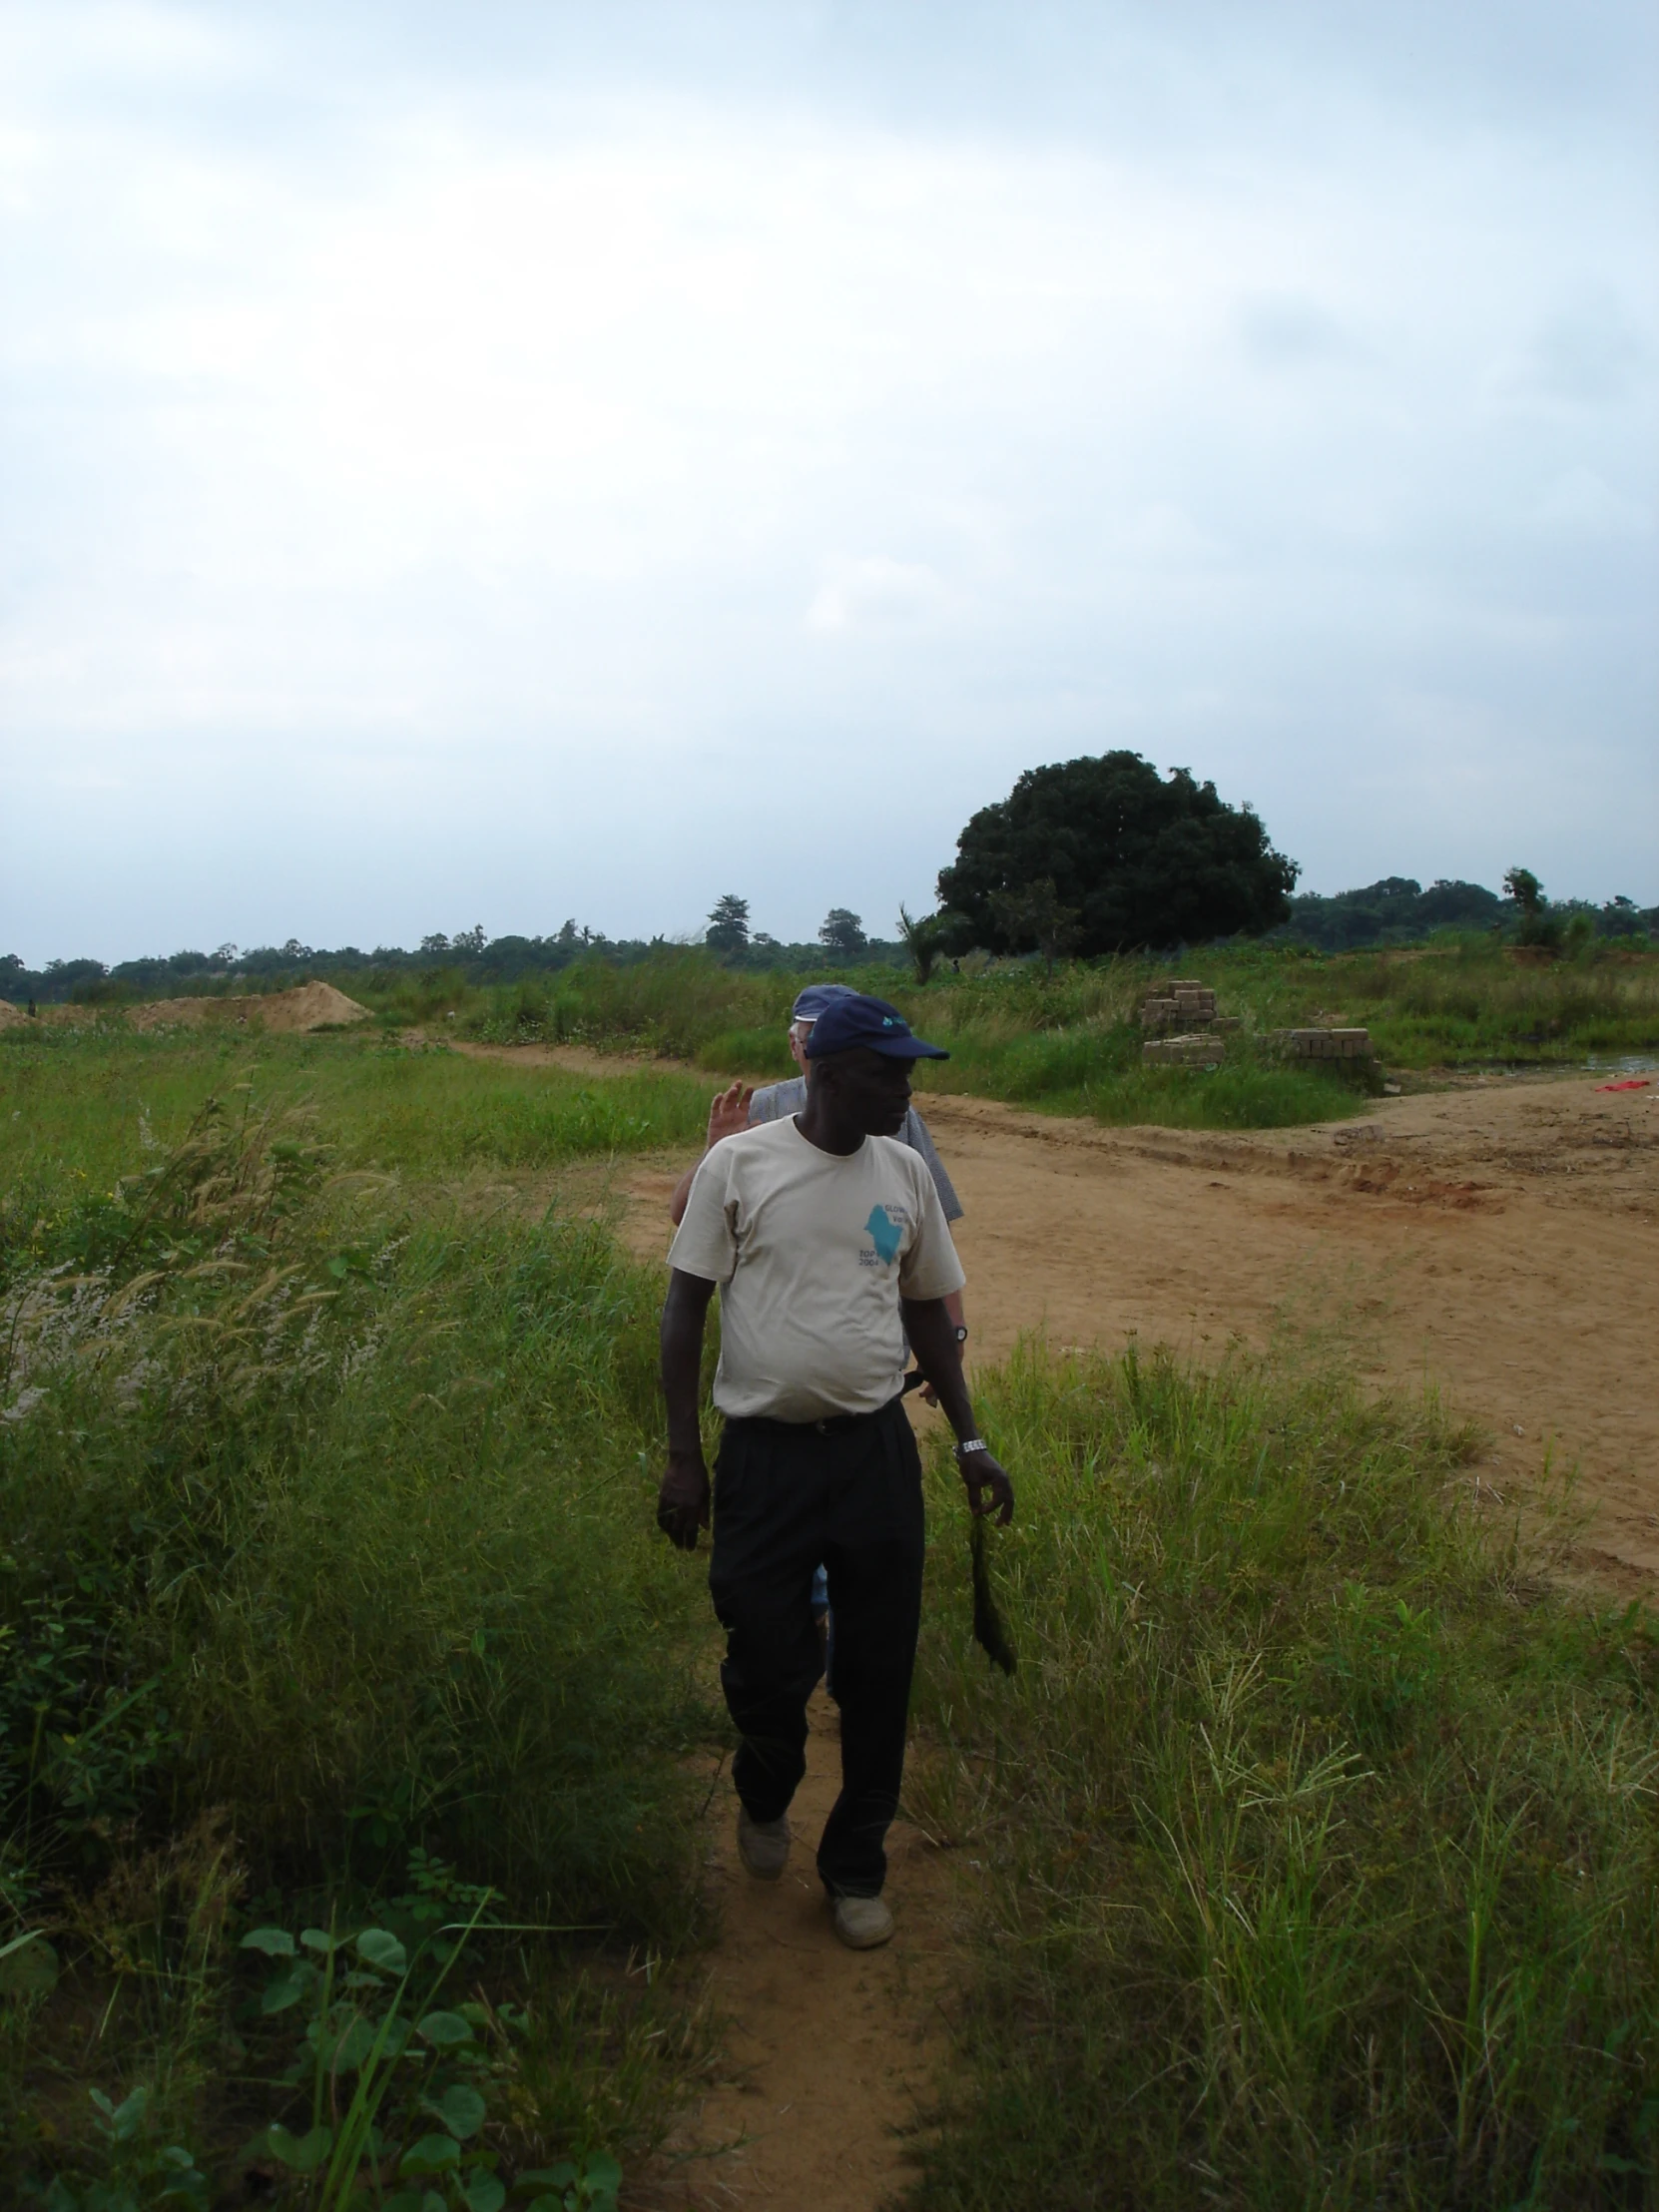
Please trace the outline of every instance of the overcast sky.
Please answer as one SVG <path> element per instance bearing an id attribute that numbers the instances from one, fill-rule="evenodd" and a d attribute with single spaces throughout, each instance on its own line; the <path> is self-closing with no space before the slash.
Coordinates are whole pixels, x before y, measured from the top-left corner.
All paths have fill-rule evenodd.
<path id="1" fill-rule="evenodd" d="M 1659 899 L 1659 214 L 1654 9 L 1642 0 L 1173 0 L 841 5 L 359 0 L 172 6 L 0 6 L 0 952 L 115 958 L 221 941 L 409 942 L 428 929 L 695 931 L 719 892 L 748 894 L 758 928 L 807 937 L 833 903 L 889 934 L 899 900 L 923 909 L 963 823 L 1030 765 L 1126 745 L 1254 803 L 1311 889 L 1532 866 L 1553 894 Z"/>

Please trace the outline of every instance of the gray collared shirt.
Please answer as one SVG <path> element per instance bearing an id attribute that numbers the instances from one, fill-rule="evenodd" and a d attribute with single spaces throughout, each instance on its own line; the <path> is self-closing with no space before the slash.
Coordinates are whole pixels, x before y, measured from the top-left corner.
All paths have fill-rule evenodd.
<path id="1" fill-rule="evenodd" d="M 963 1209 L 922 1119 L 912 1106 L 908 1109 L 897 1139 L 920 1156 L 932 1177 L 947 1223 L 963 1217 Z M 756 1089 L 748 1112 L 751 1125 L 775 1121 L 799 1114 L 806 1106 L 807 1082 L 800 1076 Z"/>

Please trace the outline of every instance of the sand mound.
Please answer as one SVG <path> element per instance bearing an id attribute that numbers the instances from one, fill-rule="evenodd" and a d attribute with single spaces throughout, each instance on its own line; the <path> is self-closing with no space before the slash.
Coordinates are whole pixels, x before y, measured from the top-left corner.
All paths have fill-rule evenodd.
<path id="1" fill-rule="evenodd" d="M 0 1015 L 0 1026 L 7 1027 L 34 1022 L 62 1026 L 75 1026 L 93 1023 L 99 1017 L 99 1008 L 69 1003 L 47 1003 L 38 1005 L 36 1015 L 32 1017 L 14 1002 L 0 1001 L 0 1005 L 7 1005 L 10 1012 Z"/>
<path id="2" fill-rule="evenodd" d="M 302 1032 L 346 1026 L 372 1018 L 369 1010 L 326 983 L 313 981 L 289 990 L 264 995 L 177 998 L 134 1007 L 128 1017 L 134 1027 L 147 1031 L 177 1026 L 228 1025 L 258 1025 L 270 1031 Z"/>

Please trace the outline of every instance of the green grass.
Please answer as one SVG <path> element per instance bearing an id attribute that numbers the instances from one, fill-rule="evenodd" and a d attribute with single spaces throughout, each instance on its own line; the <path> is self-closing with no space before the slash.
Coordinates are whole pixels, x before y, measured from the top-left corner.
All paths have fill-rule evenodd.
<path id="1" fill-rule="evenodd" d="M 322 1116 L 337 1164 L 424 1177 L 450 1176 L 477 1169 L 541 1170 L 575 1160 L 697 1142 L 707 1122 L 706 1086 L 682 1073 L 648 1068 L 595 1079 L 554 1067 L 471 1060 L 438 1048 L 423 1050 L 356 1036 L 271 1036 L 258 1039 L 145 1037 L 113 1024 L 98 1029 L 0 1033 L 0 1177 L 15 1187 L 69 1176 L 108 1186 L 116 1175 L 179 1142 L 207 1093 L 253 1083 L 262 1097 L 311 1101 Z"/>
<path id="2" fill-rule="evenodd" d="M 0 2184 L 9 2195 L 54 2132 L 53 2170 L 108 2179 L 138 2151 L 103 2139 L 89 2084 L 117 2101 L 142 2086 L 154 2140 L 231 2158 L 255 2120 L 283 2116 L 284 2094 L 234 2088 L 214 2055 L 248 1994 L 234 1939 L 254 1921 L 383 1923 L 420 1852 L 499 1892 L 498 1917 L 588 1929 L 587 1949 L 686 1943 L 700 1915 L 688 1752 L 709 1739 L 706 1595 L 655 1532 L 655 1283 L 590 1222 L 470 1203 L 425 1179 L 463 1166 L 518 1171 L 683 1134 L 702 1123 L 701 1086 L 660 1074 L 602 1086 L 436 1055 L 387 1057 L 342 1040 L 273 1040 L 257 1053 L 96 1035 L 0 1050 L 0 1141 L 8 1148 L 0 1367 L 0 1936 L 46 1930 L 66 1969 L 57 1998 L 0 1997 Z M 691 2033 L 659 2006 L 659 2045 L 632 2034 L 633 1999 L 600 2005 L 595 2045 L 628 2052 L 636 2088 L 608 2099 L 573 2046 L 559 1946 L 528 1938 L 479 1969 L 532 2013 L 496 2070 L 526 2146 L 552 2142 L 577 2110 L 632 2132 L 585 2147 L 632 2149 L 668 2125 Z M 253 2070 L 276 2076 L 286 2059 L 255 2013 Z M 114 2026 L 89 2044 L 83 2012 L 109 2003 Z"/>
<path id="3" fill-rule="evenodd" d="M 1278 1126 L 1337 1117 L 1355 1106 L 1353 1084 L 1335 1071 L 1278 1066 L 1260 1044 L 1268 1031 L 1323 1021 L 1370 1028 L 1383 1070 L 1412 1077 L 1473 1066 L 1569 1067 L 1593 1058 L 1659 1052 L 1659 951 L 1602 942 L 1573 957 L 1528 966 L 1493 938 L 1447 936 L 1420 947 L 1332 955 L 1249 943 L 1181 953 L 1174 962 L 1141 957 L 1060 966 L 1050 978 L 1035 961 L 969 962 L 918 989 L 906 971 L 857 970 L 859 986 L 895 999 L 919 1031 L 951 1049 L 953 1062 L 924 1076 L 924 1083 L 1117 1122 L 1224 1127 Z M 673 950 L 628 969 L 584 962 L 545 982 L 494 990 L 468 989 L 457 975 L 438 993 L 463 1030 L 500 1040 L 544 1038 L 671 1055 L 719 1072 L 769 1080 L 790 1072 L 784 1033 L 793 996 L 802 983 L 834 974 L 759 975 L 726 969 L 702 950 Z M 1198 1070 L 1141 1071 L 1136 1011 L 1143 996 L 1175 972 L 1208 980 L 1242 1030 L 1228 1045 L 1234 1064 L 1225 1078 Z M 373 977 L 339 976 L 340 985 L 378 1006 Z M 416 987 L 403 980 L 383 998 L 388 1014 Z"/>
<path id="4" fill-rule="evenodd" d="M 1430 1407 L 1370 1402 L 1337 1380 L 1236 1367 L 1208 1377 L 1142 1358 L 1049 1362 L 1031 1349 L 983 1392 L 982 1418 L 1020 1485 L 1020 1522 L 996 1547 L 1001 1593 L 1022 1666 L 1008 1684 L 967 1640 L 969 1592 L 955 1476 L 936 1464 L 932 1596 L 917 1704 L 927 1750 L 911 1777 L 915 1817 L 961 1852 L 976 1952 L 941 2119 L 912 2202 L 927 2212 L 1042 2204 L 1045 2208 L 1610 2206 L 1652 2202 L 1659 2137 L 1659 1641 L 1641 1609 L 1603 1615 L 1568 1604 L 1527 1571 L 1504 1522 L 1475 1513 L 1466 1437 Z"/>
<path id="5" fill-rule="evenodd" d="M 0 1040 L 0 1939 L 45 1931 L 62 1975 L 0 1959 L 0 2195 L 57 2174 L 83 2212 L 95 2183 L 156 2203 L 174 2147 L 239 2202 L 248 2136 L 274 2119 L 309 2125 L 301 2087 L 284 2089 L 301 2015 L 260 2011 L 266 1956 L 237 1948 L 249 1930 L 410 1930 L 493 1884 L 492 1916 L 593 1933 L 503 1935 L 474 1943 L 463 1986 L 485 1991 L 471 2066 L 505 2168 L 616 2150 L 636 2170 L 714 2062 L 718 2026 L 682 1981 L 636 1968 L 699 1939 L 698 1802 L 714 1739 L 705 1584 L 654 1532 L 656 1275 L 632 1267 L 594 1223 L 523 1203 L 563 1163 L 695 1135 L 707 1086 L 690 1075 L 631 1072 L 614 1084 L 350 1039 L 148 1040 L 111 1029 Z M 924 2139 L 917 2208 L 1622 2206 L 1653 2202 L 1659 2086 L 1659 1650 L 1645 1612 L 1601 1613 L 1553 1594 L 1500 1514 L 1475 1506 L 1468 1438 L 1433 1407 L 1368 1399 L 1326 1372 L 1040 1357 L 980 1380 L 981 1414 L 1019 1482 L 1021 1516 L 994 1559 L 1022 1670 L 1006 1683 L 971 1645 L 959 1487 L 936 1463 L 911 1810 L 958 1852 L 971 1949 L 937 2129 Z M 962 989 L 958 1076 L 1042 1100 L 1143 1083 L 1166 1119 L 1259 1074 L 1245 1054 L 1206 1090 L 1131 1063 L 1110 973 L 1056 978 L 1047 1029 L 1029 971 Z"/>
<path id="6" fill-rule="evenodd" d="M 1228 1038 L 1226 1058 L 1214 1069 L 1143 1065 L 1140 1057 L 1141 1031 L 1129 1023 L 1033 1031 L 1016 1028 L 1004 1021 L 947 1033 L 951 1060 L 918 1063 L 917 1091 L 992 1097 L 1053 1112 L 1089 1116 L 1104 1124 L 1239 1129 L 1294 1126 L 1343 1118 L 1361 1110 L 1377 1077 L 1364 1062 L 1349 1072 L 1286 1066 L 1247 1038 Z"/>
<path id="7" fill-rule="evenodd" d="M 1139 957 L 1060 966 L 1049 978 L 1037 962 L 972 960 L 918 988 L 906 970 L 857 969 L 858 985 L 897 1000 L 918 1031 L 951 1050 L 951 1063 L 922 1073 L 922 1087 L 959 1090 L 1112 1123 L 1225 1128 L 1292 1126 L 1352 1113 L 1379 1071 L 1418 1078 L 1467 1067 L 1567 1068 L 1597 1058 L 1659 1053 L 1659 950 L 1602 941 L 1572 957 L 1529 966 L 1493 938 L 1444 936 L 1425 946 L 1334 955 L 1245 943 L 1179 954 L 1173 970 L 1212 982 L 1224 1013 L 1239 1020 L 1224 1071 L 1142 1069 L 1136 1012 L 1143 996 L 1173 973 L 1170 961 Z M 711 1072 L 772 1081 L 792 1070 L 784 1034 L 796 990 L 836 973 L 757 974 L 727 968 L 702 949 L 671 948 L 627 968 L 594 959 L 510 986 L 478 987 L 442 964 L 417 975 L 342 970 L 329 978 L 375 1011 L 386 1039 L 382 1065 L 406 1070 L 410 1056 L 394 1041 L 405 1025 L 498 1043 L 568 1043 L 675 1058 Z M 509 1167 L 658 1141 L 695 1142 L 703 1108 L 690 1091 L 654 1090 L 649 1072 L 631 1072 L 622 1091 L 544 1070 L 532 1078 L 503 1071 L 487 1094 L 447 1061 L 416 1079 L 381 1072 L 360 1038 L 261 1040 L 261 1062 L 318 1071 L 361 1125 L 355 1142 L 440 1173 L 487 1161 Z M 1367 1076 L 1281 1063 L 1263 1042 L 1270 1031 L 1323 1021 L 1370 1028 L 1379 1058 Z M 227 1041 L 194 1049 L 227 1057 L 251 1049 Z M 152 1065 L 167 1066 L 176 1046 L 159 1039 Z"/>

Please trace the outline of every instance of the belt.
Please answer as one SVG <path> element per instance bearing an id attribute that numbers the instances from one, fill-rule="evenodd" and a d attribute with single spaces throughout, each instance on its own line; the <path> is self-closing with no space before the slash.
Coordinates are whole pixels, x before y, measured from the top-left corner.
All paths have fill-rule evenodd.
<path id="1" fill-rule="evenodd" d="M 809 1434 L 837 1435 L 855 1432 L 861 1427 L 881 1421 L 902 1403 L 902 1390 L 873 1411 L 840 1413 L 803 1422 L 792 1422 L 770 1416 L 754 1415 L 728 1417 L 727 1428 L 748 1428 L 790 1436 L 804 1436 Z"/>

